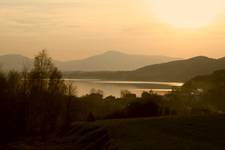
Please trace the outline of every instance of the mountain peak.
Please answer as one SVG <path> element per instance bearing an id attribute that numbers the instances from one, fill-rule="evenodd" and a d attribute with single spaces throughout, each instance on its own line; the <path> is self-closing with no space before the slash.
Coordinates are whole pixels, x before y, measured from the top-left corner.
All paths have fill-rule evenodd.
<path id="1" fill-rule="evenodd" d="M 14 57 L 27 58 L 25 56 L 18 54 L 4 54 L 6 55 L 1 55 L 0 57 Z"/>
<path id="2" fill-rule="evenodd" d="M 104 54 L 111 55 L 116 55 L 114 54 L 119 55 L 117 54 L 122 55 L 126 54 L 119 51 L 113 50 L 111 50 L 109 51 L 104 52 Z"/>
<path id="3" fill-rule="evenodd" d="M 197 56 L 189 59 L 190 60 L 211 60 L 213 59 L 205 56 Z"/>

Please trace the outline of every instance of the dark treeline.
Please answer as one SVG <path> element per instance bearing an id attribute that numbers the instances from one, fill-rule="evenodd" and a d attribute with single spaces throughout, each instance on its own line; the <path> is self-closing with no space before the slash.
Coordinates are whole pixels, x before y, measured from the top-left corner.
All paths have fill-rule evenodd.
<path id="1" fill-rule="evenodd" d="M 214 72 L 214 73 L 210 75 L 198 76 L 188 81 L 180 88 L 175 90 L 170 94 L 168 96 L 170 99 L 174 103 L 173 107 L 171 104 L 171 107 L 177 108 L 178 113 L 179 112 L 195 114 L 204 113 L 224 113 L 225 111 L 225 70 L 219 70 Z"/>
<path id="2" fill-rule="evenodd" d="M 133 94 L 128 91 L 121 91 L 121 98 L 116 98 L 111 96 L 103 98 L 103 91 L 93 89 L 90 93 L 82 97 L 77 97 L 74 95 L 76 92 L 74 86 L 70 83 L 63 81 L 61 72 L 53 65 L 50 56 L 49 58 L 45 50 L 43 50 L 35 57 L 33 67 L 30 71 L 25 69 L 21 72 L 11 71 L 7 73 L 0 72 L 0 117 L 1 121 L 0 128 L 0 141 L 2 142 L 11 140 L 21 136 L 40 136 L 44 141 L 51 133 L 59 133 L 69 128 L 72 122 L 77 121 L 93 121 L 97 119 L 122 118 L 132 117 L 155 116 L 161 115 L 161 97 L 152 93 L 143 93 L 142 98 L 137 98 L 135 94 Z"/>
<path id="3" fill-rule="evenodd" d="M 72 87 L 66 84 L 62 79 L 62 75 L 60 71 L 53 65 L 51 59 L 47 56 L 46 51 L 43 50 L 35 57 L 33 69 L 28 72 L 25 68 L 22 74 L 11 70 L 8 74 L 0 73 L 0 114 L 1 124 L 0 122 L 1 141 L 7 140 L 18 135 L 41 135 L 43 140 L 47 134 L 56 130 L 64 126 L 69 122 L 66 117 L 68 109 L 68 104 L 70 101 Z"/>
<path id="4" fill-rule="evenodd" d="M 197 77 L 187 82 L 183 87 L 176 89 L 171 93 L 164 96 L 158 95 L 152 92 L 143 92 L 142 97 L 136 97 L 136 95 L 128 91 L 121 91 L 121 97 L 117 98 L 113 96 L 103 97 L 103 91 L 92 89 L 90 93 L 82 97 L 75 96 L 76 90 L 72 84 L 63 80 L 61 72 L 52 64 L 51 58 L 47 56 L 46 51 L 42 51 L 35 57 L 33 69 L 29 71 L 25 69 L 20 73 L 11 70 L 8 74 L 0 73 L 0 117 L 1 121 L 0 126 L 0 141 L 2 142 L 12 140 L 19 136 L 40 136 L 44 140 L 50 135 L 54 133 L 60 133 L 70 127 L 71 123 L 77 121 L 93 121 L 97 119 L 131 118 L 138 117 L 160 116 L 171 115 L 198 114 L 220 113 L 225 111 L 225 71 L 217 71 L 212 75 Z"/>

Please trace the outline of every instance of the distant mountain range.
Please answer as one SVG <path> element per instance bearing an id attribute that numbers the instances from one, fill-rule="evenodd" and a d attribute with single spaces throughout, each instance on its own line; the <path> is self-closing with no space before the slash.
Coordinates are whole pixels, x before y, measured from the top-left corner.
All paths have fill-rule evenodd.
<path id="1" fill-rule="evenodd" d="M 183 60 L 178 60 L 177 58 L 173 58 L 164 56 L 153 56 L 135 55 L 131 55 L 123 53 L 116 51 L 109 51 L 102 54 L 90 57 L 85 59 L 79 60 L 69 61 L 63 62 L 54 60 L 54 62 L 59 69 L 65 72 L 65 77 L 78 78 L 94 78 L 112 80 L 126 80 L 149 81 L 186 81 L 196 76 L 201 75 L 210 74 L 217 70 L 225 69 L 225 57 L 218 59 L 214 59 L 202 56 L 194 57 L 189 59 Z M 34 60 L 20 55 L 5 55 L 0 57 L 0 66 L 2 70 L 22 70 L 23 67 L 31 68 L 33 61 Z"/>
<path id="2" fill-rule="evenodd" d="M 132 70 L 148 65 L 155 64 L 172 61 L 172 60 L 176 60 L 179 58 L 175 58 L 164 56 L 158 56 L 138 55 L 133 55 L 120 52 L 116 51 L 108 51 L 108 52 L 87 58 L 85 59 L 58 63 L 57 65 L 61 70 L 68 71 L 74 70 L 85 71 L 115 71 Z"/>
<path id="3" fill-rule="evenodd" d="M 150 65 L 137 69 L 133 71 L 108 72 L 79 72 L 67 73 L 66 75 L 67 77 L 82 78 L 96 78 L 112 80 L 127 80 L 148 81 L 182 81 L 180 82 L 186 81 L 192 78 L 193 77 L 200 75 L 210 74 L 217 70 L 224 69 L 225 69 L 225 57 L 223 58 L 218 59 L 214 59 L 202 56 L 197 56 L 199 57 L 196 57 L 184 60 L 173 61 L 171 62 L 152 65 Z"/>
<path id="4" fill-rule="evenodd" d="M 33 60 L 27 57 L 20 55 L 14 54 L 10 54 L 8 55 L 4 55 L 0 56 L 0 69 L 4 71 L 15 70 L 19 71 L 23 69 L 25 67 L 29 69 L 29 67 L 30 69 L 33 62 Z"/>
<path id="5" fill-rule="evenodd" d="M 87 58 L 86 59 L 69 61 L 60 61 L 54 60 L 55 65 L 61 70 L 64 71 L 115 71 L 134 70 L 141 67 L 148 65 L 155 64 L 172 61 L 174 60 L 178 60 L 178 58 L 174 58 L 165 56 L 159 56 L 137 55 L 131 55 L 116 51 L 108 51 L 108 52 Z M 3 70 L 20 70 L 25 66 L 29 68 L 31 65 L 33 61 L 33 59 L 20 55 L 2 55 L 4 56 L 0 56 L 0 65 Z"/>

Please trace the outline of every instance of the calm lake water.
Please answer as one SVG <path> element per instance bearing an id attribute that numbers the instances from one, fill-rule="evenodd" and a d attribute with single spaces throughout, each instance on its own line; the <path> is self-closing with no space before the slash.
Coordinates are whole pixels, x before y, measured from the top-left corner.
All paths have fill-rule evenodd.
<path id="1" fill-rule="evenodd" d="M 172 89 L 172 87 L 178 87 L 183 85 L 183 83 L 171 82 L 156 82 L 136 81 L 111 81 L 95 79 L 65 79 L 65 81 L 74 83 L 72 84 L 77 87 L 77 94 L 78 96 L 82 96 L 86 94 L 90 93 L 91 89 L 98 89 L 103 91 L 104 93 L 104 97 L 112 95 L 118 97 L 120 97 L 121 91 L 124 90 L 128 90 L 132 92 L 133 93 L 137 94 L 137 96 L 141 96 L 141 93 L 144 91 L 149 91 L 151 90 L 157 93 L 162 95 L 167 93 L 171 91 Z"/>

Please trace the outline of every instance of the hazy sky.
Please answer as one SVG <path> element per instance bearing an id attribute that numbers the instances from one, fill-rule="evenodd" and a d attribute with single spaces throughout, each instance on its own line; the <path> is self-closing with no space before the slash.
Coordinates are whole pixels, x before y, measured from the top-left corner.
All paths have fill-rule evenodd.
<path id="1" fill-rule="evenodd" d="M 62 60 L 82 58 L 110 50 L 117 50 L 122 52 L 151 55 L 165 55 L 177 57 L 190 57 L 198 55 L 204 55 L 212 57 L 225 57 L 225 11 L 225 0 L 170 0 L 171 3 L 167 4 L 169 0 L 0 0 L 0 54 L 17 53 L 31 57 L 37 53 L 41 49 L 47 49 L 52 57 Z"/>

